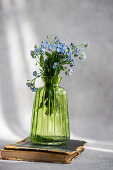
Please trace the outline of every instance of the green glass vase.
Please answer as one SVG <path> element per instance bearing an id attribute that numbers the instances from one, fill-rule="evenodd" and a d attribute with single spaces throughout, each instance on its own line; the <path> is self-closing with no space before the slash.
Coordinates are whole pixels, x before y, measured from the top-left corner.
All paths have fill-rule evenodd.
<path id="1" fill-rule="evenodd" d="M 33 143 L 44 145 L 57 145 L 64 144 L 69 140 L 70 136 L 69 120 L 68 113 L 68 109 L 67 96 L 66 92 L 63 88 L 58 86 L 61 80 L 61 77 L 48 77 L 44 76 L 46 77 L 42 77 L 43 83 L 44 81 L 44 86 L 39 88 L 35 95 L 35 97 L 33 107 L 32 120 L 31 127 L 30 138 Z"/>

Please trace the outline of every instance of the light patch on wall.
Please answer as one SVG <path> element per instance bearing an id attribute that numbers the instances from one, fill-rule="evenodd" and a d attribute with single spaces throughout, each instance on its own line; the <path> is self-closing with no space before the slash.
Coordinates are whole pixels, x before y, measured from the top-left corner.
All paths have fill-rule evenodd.
<path id="1" fill-rule="evenodd" d="M 0 130 L 1 128 L 0 133 L 0 139 L 5 140 L 7 139 L 5 138 L 9 139 L 7 138 L 12 139 L 10 138 L 15 139 L 16 139 L 16 136 L 8 127 L 5 120 L 4 119 L 2 106 L 1 95 L 0 97 Z M 0 95 L 1 93 L 1 87 L 0 89 Z"/>
<path id="2" fill-rule="evenodd" d="M 25 7 L 26 3 L 26 1 L 24 0 L 14 0 L 14 2 L 16 6 L 17 9 L 23 9 Z"/>

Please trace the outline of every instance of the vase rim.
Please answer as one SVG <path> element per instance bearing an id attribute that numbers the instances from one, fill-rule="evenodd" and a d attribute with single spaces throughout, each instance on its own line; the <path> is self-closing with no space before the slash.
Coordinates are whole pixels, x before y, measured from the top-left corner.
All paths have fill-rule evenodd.
<path id="1" fill-rule="evenodd" d="M 53 76 L 43 76 L 41 77 L 44 83 L 44 84 L 48 85 L 52 85 L 55 86 L 53 85 L 57 86 L 58 86 L 58 85 L 60 82 L 62 78 L 63 77 Z"/>
<path id="2" fill-rule="evenodd" d="M 41 76 L 42 79 L 60 79 L 61 81 L 62 77 L 54 76 L 53 76 Z"/>
<path id="3" fill-rule="evenodd" d="M 55 76 L 40 76 L 43 77 L 53 77 L 57 78 L 61 78 L 63 77 Z"/>

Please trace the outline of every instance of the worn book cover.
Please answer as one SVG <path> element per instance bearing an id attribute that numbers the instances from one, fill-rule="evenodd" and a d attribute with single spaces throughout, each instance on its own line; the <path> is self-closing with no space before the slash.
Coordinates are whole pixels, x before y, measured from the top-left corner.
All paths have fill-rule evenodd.
<path id="1" fill-rule="evenodd" d="M 31 142 L 29 137 L 27 138 L 25 138 L 25 139 L 14 144 L 8 145 L 5 146 L 3 150 L 1 150 L 1 155 L 2 159 L 12 160 L 16 160 L 33 161 L 45 162 L 62 163 L 71 163 L 71 161 L 79 155 L 84 149 L 83 147 L 86 142 L 85 141 L 75 140 L 70 140 L 65 144 L 64 145 L 46 146 L 38 145 Z"/>

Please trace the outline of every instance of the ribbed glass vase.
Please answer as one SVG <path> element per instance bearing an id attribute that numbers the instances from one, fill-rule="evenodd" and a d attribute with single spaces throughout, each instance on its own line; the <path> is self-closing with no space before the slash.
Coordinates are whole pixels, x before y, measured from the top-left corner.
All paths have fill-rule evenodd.
<path id="1" fill-rule="evenodd" d="M 39 88 L 35 95 L 35 97 L 33 107 L 32 120 L 31 127 L 30 138 L 33 143 L 44 145 L 57 145 L 64 144 L 69 140 L 70 136 L 69 122 L 68 111 L 67 95 L 65 90 L 61 87 L 58 86 L 61 80 L 61 77 L 48 77 L 44 76 L 46 77 L 42 77 L 43 83 L 44 81 L 44 86 Z"/>

